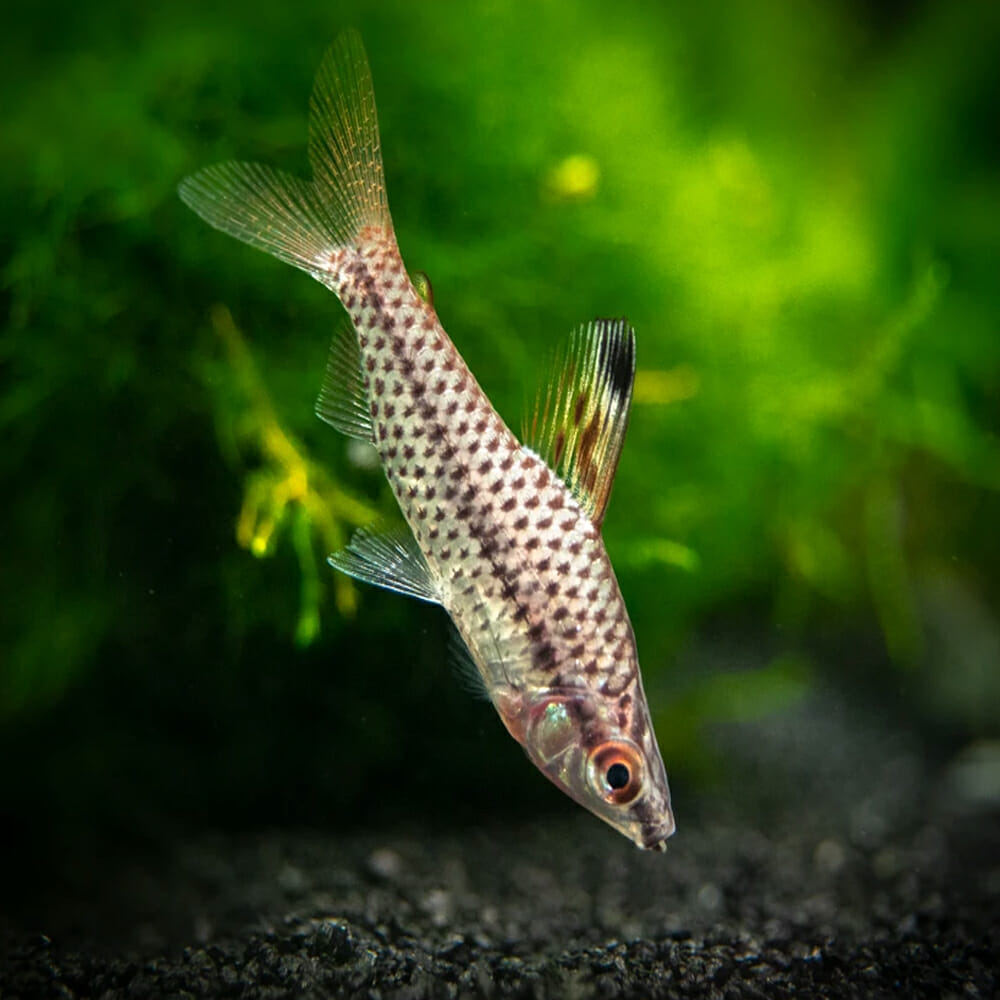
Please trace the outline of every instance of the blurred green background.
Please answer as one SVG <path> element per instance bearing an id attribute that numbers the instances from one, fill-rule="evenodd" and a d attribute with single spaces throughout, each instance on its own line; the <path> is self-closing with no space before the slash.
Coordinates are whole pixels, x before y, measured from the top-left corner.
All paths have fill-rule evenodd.
<path id="1" fill-rule="evenodd" d="M 335 580 L 322 559 L 355 524 L 393 509 L 382 475 L 312 415 L 338 304 L 306 276 L 209 229 L 177 200 L 176 183 L 192 169 L 233 156 L 304 171 L 307 97 L 325 46 L 345 25 L 360 28 L 373 69 L 391 204 L 406 264 L 431 275 L 439 315 L 488 393 L 517 431 L 542 358 L 579 321 L 626 314 L 638 332 L 636 405 L 604 532 L 634 621 L 650 701 L 674 786 L 709 789 L 729 765 L 712 742 L 713 723 L 769 719 L 830 684 L 904 722 L 941 758 L 972 741 L 1000 735 L 1000 276 L 1000 6 L 992 2 L 639 4 L 598 2 L 306 3 L 292 4 L 44 4 L 8 10 L 2 39 L 0 437 L 0 827 L 9 831 L 154 830 L 170 824 L 312 822 L 339 827 L 406 816 L 450 820 L 563 806 L 482 703 L 468 700 L 446 666 L 447 625 L 435 609 Z"/>

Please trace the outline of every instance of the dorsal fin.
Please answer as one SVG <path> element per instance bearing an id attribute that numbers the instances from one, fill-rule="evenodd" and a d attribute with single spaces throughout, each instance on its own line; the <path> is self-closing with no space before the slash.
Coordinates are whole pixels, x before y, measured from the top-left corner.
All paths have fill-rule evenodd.
<path id="1" fill-rule="evenodd" d="M 317 416 L 340 432 L 369 443 L 374 440 L 366 386 L 361 367 L 360 350 L 356 331 L 347 316 L 343 316 L 335 329 L 322 385 L 315 407 Z"/>
<path id="2" fill-rule="evenodd" d="M 604 517 L 628 422 L 635 370 L 635 333 L 625 320 L 598 319 L 574 331 L 566 348 L 556 355 L 550 376 L 539 388 L 533 417 L 528 427 L 527 441 L 564 481 L 595 525 L 599 526 Z"/>

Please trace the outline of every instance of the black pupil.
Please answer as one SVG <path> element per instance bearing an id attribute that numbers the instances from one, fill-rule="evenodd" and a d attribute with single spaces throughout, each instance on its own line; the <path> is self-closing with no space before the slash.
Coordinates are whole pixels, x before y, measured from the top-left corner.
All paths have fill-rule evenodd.
<path id="1" fill-rule="evenodd" d="M 611 765 L 608 769 L 606 775 L 606 781 L 610 788 L 617 790 L 623 788 L 629 783 L 630 775 L 628 767 L 622 763 L 618 762 Z"/>

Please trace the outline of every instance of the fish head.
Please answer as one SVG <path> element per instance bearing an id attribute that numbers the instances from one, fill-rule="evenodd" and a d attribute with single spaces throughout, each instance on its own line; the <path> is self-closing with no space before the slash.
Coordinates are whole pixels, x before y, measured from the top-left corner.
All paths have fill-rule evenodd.
<path id="1" fill-rule="evenodd" d="M 600 696 L 586 689 L 547 689 L 532 695 L 512 698 L 498 708 L 509 730 L 521 743 L 530 759 L 548 778 L 574 800 L 644 849 L 665 851 L 665 841 L 675 830 L 666 773 L 640 689 L 626 730 L 613 721 L 620 715 Z"/>

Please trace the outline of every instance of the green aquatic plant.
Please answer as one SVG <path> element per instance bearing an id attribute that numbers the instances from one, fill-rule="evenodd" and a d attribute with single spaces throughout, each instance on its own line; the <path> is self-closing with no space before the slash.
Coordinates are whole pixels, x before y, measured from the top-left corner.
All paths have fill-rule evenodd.
<path id="1" fill-rule="evenodd" d="M 336 609 L 343 615 L 354 614 L 357 596 L 349 578 L 327 572 L 324 557 L 344 545 L 351 529 L 374 520 L 378 511 L 371 505 L 353 496 L 313 459 L 281 424 L 251 354 L 228 309 L 218 304 L 212 311 L 210 324 L 224 345 L 235 395 L 226 391 L 218 393 L 217 423 L 241 454 L 246 448 L 256 455 L 257 464 L 245 472 L 242 506 L 236 520 L 236 539 L 240 546 L 260 559 L 272 554 L 286 533 L 296 555 L 301 579 L 299 610 L 295 631 L 296 644 L 309 645 L 320 635 L 322 598 L 327 579 L 332 583 Z"/>
<path id="2" fill-rule="evenodd" d="M 0 578 L 0 715 L 5 722 L 44 713 L 95 685 L 160 684 L 197 662 L 205 676 L 183 693 L 216 719 L 243 688 L 238 680 L 273 669 L 259 649 L 297 637 L 333 662 L 354 657 L 344 617 L 354 597 L 321 563 L 353 523 L 391 509 L 373 474 L 352 461 L 311 414 L 335 309 L 329 296 L 249 251 L 209 239 L 174 196 L 178 179 L 198 165 L 239 155 L 302 173 L 303 98 L 324 43 L 350 22 L 359 26 L 373 61 L 393 211 L 406 259 L 432 274 L 440 317 L 506 420 L 516 427 L 543 354 L 580 321 L 626 314 L 638 333 L 635 405 L 604 530 L 634 620 L 654 712 L 674 767 L 683 767 L 682 738 L 700 741 L 712 716 L 727 716 L 726 683 L 709 679 L 698 697 L 698 665 L 679 655 L 699 632 L 745 619 L 791 652 L 814 641 L 874 631 L 880 639 L 859 663 L 822 661 L 775 691 L 800 692 L 818 673 L 882 684 L 933 728 L 994 734 L 1000 550 L 1000 365 L 995 90 L 1000 21 L 997 4 L 926 2 L 886 19 L 873 8 L 776 0 L 730 3 L 725 19 L 703 6 L 532 5 L 530 33 L 519 5 L 451 4 L 440 17 L 404 3 L 338 8 L 310 1 L 290 9 L 250 5 L 237 20 L 205 8 L 98 6 L 77 17 L 23 4 L 6 19 L 5 106 L 0 162 L 5 221 L 0 237 L 0 459 L 3 557 Z M 426 611 L 386 602 L 365 658 L 427 627 Z M 210 304 L 223 302 L 252 348 L 255 389 L 233 355 L 216 362 L 229 320 Z M 338 674 L 338 697 L 351 704 L 350 674 Z M 386 684 L 379 697 L 405 699 L 413 690 Z"/>

